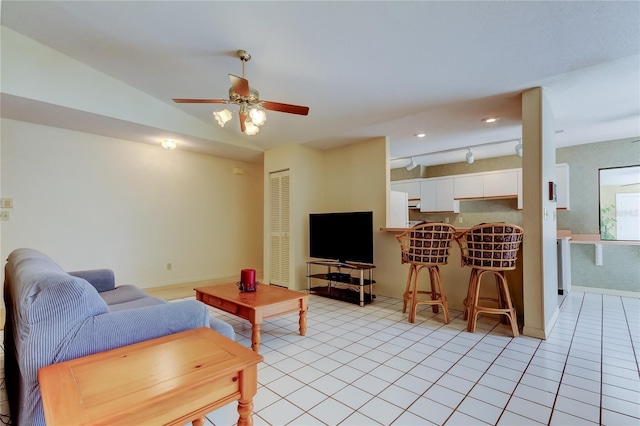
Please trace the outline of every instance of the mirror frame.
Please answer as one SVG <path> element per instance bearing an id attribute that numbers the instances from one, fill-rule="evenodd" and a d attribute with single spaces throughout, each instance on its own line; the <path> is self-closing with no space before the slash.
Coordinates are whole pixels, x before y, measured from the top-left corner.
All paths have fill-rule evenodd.
<path id="1" fill-rule="evenodd" d="M 611 204 L 603 205 L 603 193 L 602 193 L 604 173 L 610 174 L 616 171 L 625 171 L 626 173 L 621 173 L 617 185 L 621 186 L 626 185 L 640 185 L 640 168 L 640 164 L 635 165 L 623 166 L 618 167 L 600 168 L 598 171 L 598 195 L 599 217 L 599 227 L 600 239 L 604 241 L 639 241 L 640 237 L 637 239 L 621 239 L 617 238 L 617 234 L 615 229 L 617 221 L 616 208 L 615 204 Z M 639 173 L 636 180 L 634 174 L 627 178 L 622 175 L 627 175 L 631 168 L 637 168 Z M 627 191 L 630 193 L 640 193 L 640 186 L 635 190 Z M 611 179 L 611 176 L 607 176 L 607 179 Z"/>

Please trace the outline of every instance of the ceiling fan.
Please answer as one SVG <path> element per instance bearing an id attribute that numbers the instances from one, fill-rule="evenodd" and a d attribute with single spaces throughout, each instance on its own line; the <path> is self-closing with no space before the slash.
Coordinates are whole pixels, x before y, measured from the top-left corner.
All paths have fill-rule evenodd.
<path id="1" fill-rule="evenodd" d="M 259 127 L 266 121 L 266 114 L 264 110 L 268 110 L 301 115 L 308 115 L 309 109 L 308 107 L 261 100 L 259 98 L 259 92 L 249 86 L 249 82 L 245 77 L 245 63 L 251 59 L 251 55 L 246 50 L 238 50 L 237 54 L 242 62 L 242 78 L 229 73 L 231 84 L 229 91 L 229 99 L 172 99 L 177 103 L 209 103 L 236 104 L 240 106 L 239 115 L 240 127 L 242 132 L 248 135 L 254 135 L 259 132 Z M 232 118 L 231 111 L 225 110 L 220 112 L 213 113 L 221 127 Z"/>

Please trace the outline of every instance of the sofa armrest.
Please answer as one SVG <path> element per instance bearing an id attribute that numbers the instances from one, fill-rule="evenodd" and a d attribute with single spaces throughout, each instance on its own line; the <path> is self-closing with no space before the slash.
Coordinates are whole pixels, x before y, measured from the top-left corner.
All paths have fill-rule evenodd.
<path id="1" fill-rule="evenodd" d="M 200 327 L 209 327 L 209 315 L 208 308 L 203 304 L 194 300 L 189 300 L 172 303 L 168 303 L 123 311 L 111 312 L 91 317 L 82 323 L 73 336 L 57 355 L 54 362 L 60 362 L 72 359 L 171 334 Z"/>
<path id="2" fill-rule="evenodd" d="M 81 271 L 67 272 L 71 275 L 84 279 L 94 286 L 99 293 L 104 291 L 113 290 L 115 287 L 115 280 L 113 271 L 109 269 L 97 269 L 93 270 L 87 270 Z"/>

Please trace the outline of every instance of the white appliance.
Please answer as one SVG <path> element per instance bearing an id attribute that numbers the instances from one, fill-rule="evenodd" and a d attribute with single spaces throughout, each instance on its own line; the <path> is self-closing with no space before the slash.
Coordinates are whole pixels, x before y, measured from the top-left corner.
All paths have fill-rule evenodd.
<path id="1" fill-rule="evenodd" d="M 387 228 L 406 228 L 408 225 L 408 195 L 406 192 L 394 191 L 390 191 L 389 202 L 390 203 L 389 214 L 387 217 Z"/>
<path id="2" fill-rule="evenodd" d="M 569 238 L 567 237 L 557 239 L 557 254 L 558 276 L 558 294 L 560 295 L 569 294 L 571 290 L 571 259 Z"/>

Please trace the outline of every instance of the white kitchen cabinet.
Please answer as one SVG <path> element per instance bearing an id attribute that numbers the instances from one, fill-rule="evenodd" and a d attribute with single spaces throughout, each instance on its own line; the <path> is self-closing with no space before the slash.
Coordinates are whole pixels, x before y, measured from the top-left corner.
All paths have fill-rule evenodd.
<path id="1" fill-rule="evenodd" d="M 516 197 L 518 193 L 518 175 L 517 170 L 510 170 L 506 171 L 496 171 L 481 173 L 475 173 L 467 175 L 454 176 L 454 199 L 473 199 L 499 197 Z"/>
<path id="2" fill-rule="evenodd" d="M 454 200 L 454 182 L 453 178 L 443 178 L 437 180 L 437 205 L 438 211 L 446 211 L 459 212 L 458 202 Z"/>
<path id="3" fill-rule="evenodd" d="M 420 212 L 432 212 L 437 211 L 437 187 L 435 179 L 424 179 L 420 184 L 421 188 L 420 205 Z"/>
<path id="4" fill-rule="evenodd" d="M 426 179 L 421 182 L 420 211 L 423 212 L 443 212 L 448 211 L 455 212 L 459 212 L 459 203 L 455 201 L 453 196 L 454 188 L 454 178 L 435 178 L 433 179 Z"/>
<path id="5" fill-rule="evenodd" d="M 392 190 L 407 192 L 409 199 L 420 199 L 420 212 L 459 212 L 459 200 L 508 197 L 517 197 L 517 206 L 518 210 L 523 210 L 523 177 L 522 168 L 484 172 L 425 179 L 416 179 L 392 182 L 391 184 Z M 569 209 L 569 166 L 565 163 L 556 164 L 557 209 Z"/>
<path id="6" fill-rule="evenodd" d="M 482 174 L 472 174 L 468 175 L 454 176 L 454 184 L 453 193 L 455 199 L 478 198 L 481 198 L 485 195 L 483 190 L 484 184 Z"/>
<path id="7" fill-rule="evenodd" d="M 394 181 L 390 183 L 390 189 L 393 191 L 406 192 L 409 199 L 420 199 L 420 180 L 416 179 L 412 179 L 411 181 L 406 180 L 400 181 Z"/>
<path id="8" fill-rule="evenodd" d="M 500 171 L 487 173 L 483 175 L 483 197 L 500 197 L 517 196 L 518 192 L 518 174 L 516 170 L 511 171 Z"/>
<path id="9" fill-rule="evenodd" d="M 408 198 L 411 199 L 419 199 L 421 195 L 420 181 L 415 181 L 417 182 L 406 182 L 405 185 L 406 192 L 408 193 Z"/>
<path id="10" fill-rule="evenodd" d="M 557 198 L 556 209 L 564 209 L 569 210 L 570 205 L 569 200 L 569 165 L 565 163 L 556 164 L 556 183 L 557 187 L 556 190 Z"/>

